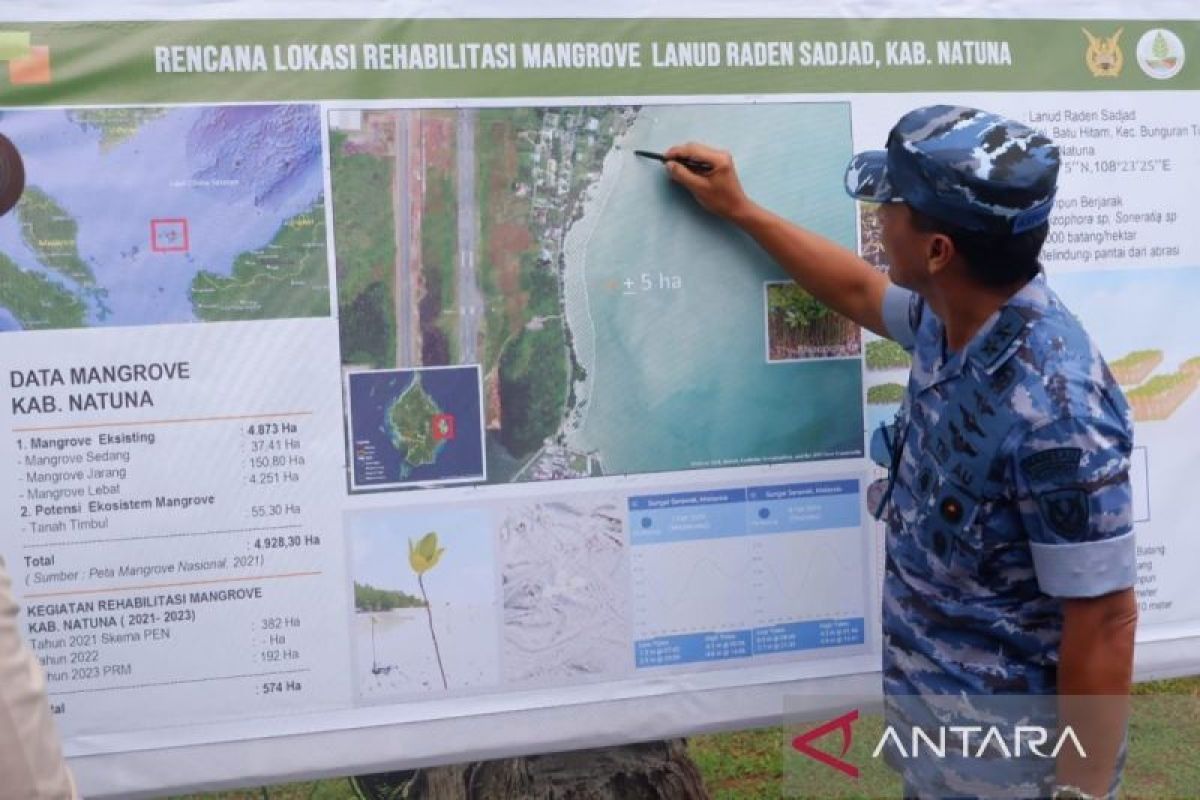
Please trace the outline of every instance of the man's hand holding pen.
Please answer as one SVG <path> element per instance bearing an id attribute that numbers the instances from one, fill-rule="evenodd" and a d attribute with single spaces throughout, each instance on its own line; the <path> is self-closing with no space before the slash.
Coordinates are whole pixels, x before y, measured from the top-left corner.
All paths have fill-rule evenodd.
<path id="1" fill-rule="evenodd" d="M 663 154 L 665 167 L 671 179 L 688 189 L 700 205 L 708 211 L 722 218 L 735 222 L 753 208 L 753 204 L 744 191 L 739 180 L 730 154 L 701 144 L 689 142 L 669 149 Z M 703 172 L 692 169 L 680 163 L 681 159 L 705 163 L 711 167 Z"/>

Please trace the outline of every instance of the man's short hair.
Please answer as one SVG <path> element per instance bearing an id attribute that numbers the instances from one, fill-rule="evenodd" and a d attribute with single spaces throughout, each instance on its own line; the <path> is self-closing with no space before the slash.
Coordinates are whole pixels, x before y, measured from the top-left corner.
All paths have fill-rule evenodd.
<path id="1" fill-rule="evenodd" d="M 1038 258 L 1049 230 L 1049 223 L 1044 223 L 1032 229 L 1016 234 L 999 234 L 968 230 L 935 218 L 909 205 L 913 228 L 924 233 L 941 233 L 953 241 L 955 249 L 965 262 L 969 276 L 979 284 L 991 287 L 1003 287 L 1019 282 L 1023 283 L 1037 275 L 1042 268 Z"/>

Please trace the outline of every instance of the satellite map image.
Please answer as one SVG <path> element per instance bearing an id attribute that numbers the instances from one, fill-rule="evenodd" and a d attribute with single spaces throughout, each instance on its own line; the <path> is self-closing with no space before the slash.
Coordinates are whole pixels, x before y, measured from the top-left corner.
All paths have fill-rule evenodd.
<path id="1" fill-rule="evenodd" d="M 745 106 L 642 106 L 402 109 L 335 109 L 329 117 L 333 217 L 342 361 L 348 371 L 477 364 L 481 373 L 488 482 L 533 481 L 856 457 L 862 450 L 861 402 L 862 388 L 859 330 L 796 291 L 776 299 L 763 286 L 786 278 L 771 261 L 730 228 L 714 224 L 656 165 L 634 157 L 634 148 L 660 150 L 677 141 L 703 139 L 737 151 L 744 180 L 764 203 L 847 246 L 855 241 L 855 204 L 835 191 L 851 149 L 849 107 L 837 102 Z M 808 148 L 801 164 L 791 155 L 798 139 Z"/>
<path id="2" fill-rule="evenodd" d="M 329 316 L 330 310 L 319 113 L 312 105 L 11 111 L 0 114 L 5 133 L 14 141 L 26 165 L 28 189 L 14 212 L 0 219 L 0 331 Z"/>

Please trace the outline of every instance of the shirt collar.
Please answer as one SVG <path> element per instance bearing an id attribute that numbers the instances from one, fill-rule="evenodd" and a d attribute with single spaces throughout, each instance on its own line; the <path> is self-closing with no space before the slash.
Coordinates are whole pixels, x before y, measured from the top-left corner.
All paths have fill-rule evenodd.
<path id="1" fill-rule="evenodd" d="M 935 332 L 937 345 L 941 350 L 942 357 L 935 363 L 924 381 L 918 380 L 918 390 L 923 390 L 960 375 L 967 360 L 989 375 L 1008 359 L 1024 340 L 1024 334 L 1033 320 L 1042 315 L 1051 302 L 1052 295 L 1042 271 L 1037 274 L 990 316 L 964 347 L 947 357 L 945 353 L 945 327 L 942 319 L 937 319 Z"/>

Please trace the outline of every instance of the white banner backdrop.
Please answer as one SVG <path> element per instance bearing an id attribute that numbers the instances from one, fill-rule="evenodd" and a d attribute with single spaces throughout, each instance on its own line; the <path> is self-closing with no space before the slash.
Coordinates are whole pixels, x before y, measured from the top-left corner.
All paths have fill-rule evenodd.
<path id="1" fill-rule="evenodd" d="M 1052 285 L 1091 329 L 1130 397 L 1138 423 L 1133 474 L 1139 550 L 1139 680 L 1194 673 L 1200 660 L 1200 596 L 1189 587 L 1188 477 L 1200 464 L 1200 334 L 1187 311 L 1200 300 L 1200 220 L 1187 191 L 1199 178 L 1200 17 L 1190 3 L 1143 3 L 1135 19 L 1118 3 L 939 4 L 663 3 L 554 14 L 527 3 L 498 12 L 483 4 L 307 4 L 52 3 L 0 10 L 0 130 L 18 145 L 30 177 L 22 205 L 0 223 L 0 342 L 5 343 L 0 478 L 11 522 L 0 549 L 20 595 L 25 636 L 41 662 L 71 763 L 88 797 L 129 797 L 560 750 L 775 723 L 798 708 L 820 717 L 830 696 L 879 697 L 881 533 L 864 510 L 865 434 L 894 411 L 907 366 L 892 348 L 809 303 L 748 242 L 704 216 L 633 152 L 699 138 L 731 149 L 750 192 L 778 212 L 874 259 L 870 222 L 840 190 L 850 153 L 878 145 L 904 110 L 937 101 L 985 106 L 1046 130 L 1064 149 L 1059 205 L 1043 259 Z"/>

